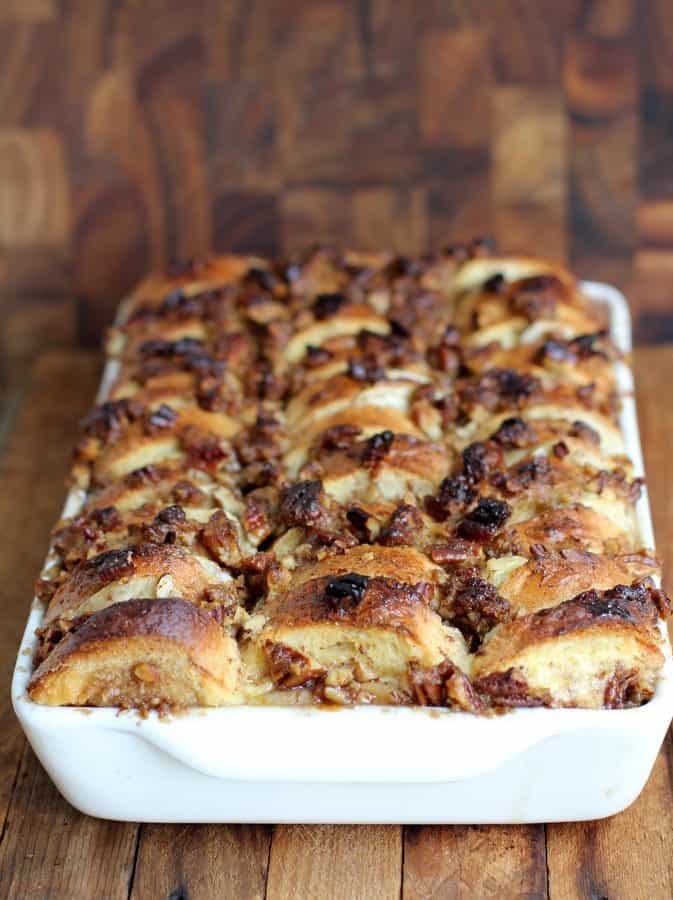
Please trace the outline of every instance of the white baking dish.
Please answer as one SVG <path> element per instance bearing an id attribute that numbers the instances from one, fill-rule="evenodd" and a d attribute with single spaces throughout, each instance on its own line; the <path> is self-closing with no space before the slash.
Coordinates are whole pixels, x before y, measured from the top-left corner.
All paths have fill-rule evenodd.
<path id="1" fill-rule="evenodd" d="M 673 663 L 666 629 L 666 661 L 654 698 L 642 708 L 608 711 L 524 709 L 490 718 L 427 708 L 359 707 L 327 712 L 318 708 L 279 708 L 247 707 L 194 710 L 166 719 L 110 709 L 51 708 L 34 704 L 26 694 L 36 630 L 42 619 L 42 605 L 34 601 L 15 669 L 12 687 L 14 709 L 34 750 L 59 790 L 73 806 L 91 815 L 120 820 L 178 822 L 467 823 L 512 823 L 592 819 L 616 813 L 634 801 L 646 782 L 673 714 Z M 625 352 L 631 348 L 629 311 L 624 297 L 610 286 L 584 282 L 585 293 L 608 306 L 613 337 Z M 620 364 L 619 381 L 625 395 L 621 423 L 637 475 L 643 471 L 631 372 Z M 652 525 L 646 492 L 637 506 L 643 545 L 653 547 Z M 82 498 L 72 493 L 65 508 L 75 512 Z M 113 373 L 109 367 L 103 382 L 103 392 Z"/>

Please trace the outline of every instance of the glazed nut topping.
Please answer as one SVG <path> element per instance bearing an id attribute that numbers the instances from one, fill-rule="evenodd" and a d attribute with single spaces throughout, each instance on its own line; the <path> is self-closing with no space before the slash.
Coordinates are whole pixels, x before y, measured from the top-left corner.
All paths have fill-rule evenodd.
<path id="1" fill-rule="evenodd" d="M 653 695 L 664 660 L 660 624 L 671 610 L 652 549 L 642 546 L 635 511 L 643 480 L 635 476 L 619 428 L 620 399 L 614 371 L 621 356 L 609 337 L 606 312 L 586 297 L 568 271 L 538 259 L 497 256 L 489 240 L 476 240 L 417 258 L 319 248 L 291 261 L 229 256 L 182 262 L 144 280 L 122 306 L 107 349 L 117 368 L 106 399 L 86 416 L 74 454 L 72 481 L 85 498 L 78 512 L 54 526 L 51 563 L 35 587 L 45 610 L 28 691 L 35 703 L 165 710 L 238 704 L 369 704 L 437 706 L 484 715 L 520 706 L 619 708 L 643 705 Z"/>

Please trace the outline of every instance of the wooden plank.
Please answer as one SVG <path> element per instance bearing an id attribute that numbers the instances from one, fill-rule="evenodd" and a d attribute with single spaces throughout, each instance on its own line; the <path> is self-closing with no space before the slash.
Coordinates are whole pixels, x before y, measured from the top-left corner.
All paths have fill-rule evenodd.
<path id="1" fill-rule="evenodd" d="M 495 204 L 495 232 L 500 249 L 505 252 L 528 252 L 562 261 L 566 255 L 566 125 L 561 94 L 558 89 L 521 86 L 498 87 L 495 92 L 494 111 L 493 184 Z"/>
<path id="2" fill-rule="evenodd" d="M 423 189 L 417 188 L 396 191 L 385 188 L 372 188 L 355 191 L 353 198 L 353 240 L 356 247 L 375 251 L 384 245 L 398 252 L 409 254 L 422 253 L 427 245 L 427 236 L 425 230 L 425 194 Z"/>
<path id="3" fill-rule="evenodd" d="M 493 60 L 498 83 L 553 87 L 558 86 L 562 61 L 564 36 L 584 4 L 579 0 L 534 0 L 493 0 L 482 5 L 489 14 L 482 17 L 491 25 Z"/>
<path id="4" fill-rule="evenodd" d="M 351 198 L 347 192 L 328 188 L 308 188 L 286 189 L 282 196 L 280 212 L 281 218 L 281 245 L 283 253 L 294 253 L 303 251 L 317 243 L 348 246 L 352 231 Z"/>
<path id="5" fill-rule="evenodd" d="M 493 210 L 491 184 L 491 162 L 493 77 L 487 29 L 474 27 L 446 28 L 426 29 L 418 51 L 419 127 L 423 174 L 428 183 L 427 208 L 429 246 L 433 248 L 463 241 L 474 235 L 490 234 L 493 227 Z"/>
<path id="6" fill-rule="evenodd" d="M 619 0 L 606 4 L 592 4 L 566 43 L 563 73 L 563 85 L 569 117 L 568 137 L 570 192 L 570 260 L 574 263 L 576 256 L 589 253 L 630 257 L 636 241 L 635 215 L 639 199 L 639 65 L 636 41 L 636 4 L 628 0 Z"/>
<path id="7" fill-rule="evenodd" d="M 63 138 L 52 129 L 0 128 L 0 184 L 2 188 L 3 215 L 0 221 L 0 245 L 9 249 L 39 244 L 50 247 L 64 247 L 70 235 L 70 202 L 65 150 Z"/>
<path id="8" fill-rule="evenodd" d="M 10 710 L 9 687 L 16 651 L 27 618 L 33 583 L 45 556 L 50 529 L 58 516 L 65 492 L 63 484 L 74 439 L 76 423 L 93 394 L 98 372 L 97 360 L 90 356 L 69 357 L 61 353 L 44 357 L 36 367 L 32 382 L 23 393 L 21 408 L 14 420 L 0 469 L 0 519 L 11 531 L 0 544 L 0 582 L 3 586 L 3 601 L 0 608 L 0 823 L 4 820 L 23 738 Z"/>
<path id="9" fill-rule="evenodd" d="M 277 168 L 286 183 L 301 184 L 319 181 L 339 181 L 345 186 L 349 181 L 351 162 L 350 150 L 355 115 L 356 85 L 363 72 L 363 59 L 354 4 L 307 1 L 295 3 L 293 15 L 288 17 L 280 5 L 272 15 L 277 21 L 274 74 L 272 78 L 277 112 L 275 138 Z"/>
<path id="10" fill-rule="evenodd" d="M 430 147 L 436 146 L 481 147 L 487 145 L 490 137 L 490 105 L 489 90 L 492 78 L 488 52 L 488 34 L 481 28 L 465 28 L 456 30 L 436 30 L 428 33 L 422 38 L 419 49 L 419 123 L 421 142 Z"/>
<path id="11" fill-rule="evenodd" d="M 133 868 L 137 836 L 137 825 L 93 819 L 74 810 L 58 793 L 30 749 L 27 749 L 21 764 L 6 825 L 5 838 L 0 849 L 0 896 L 7 897 L 53 900 L 87 899 L 126 900 Z"/>
<path id="12" fill-rule="evenodd" d="M 636 350 L 634 360 L 638 414 L 645 460 L 646 474 L 658 552 L 663 561 L 665 586 L 673 593 L 673 458 L 670 449 L 673 444 L 673 419 L 670 414 L 670 387 L 673 382 L 673 346 L 653 348 L 640 348 Z"/>
<path id="13" fill-rule="evenodd" d="M 272 842 L 267 887 L 267 900 L 285 900 L 289 898 L 318 898 L 324 900 L 397 900 L 400 896 L 402 869 L 402 829 L 397 826 L 295 826 L 276 826 Z"/>
<path id="14" fill-rule="evenodd" d="M 665 753 L 660 754 L 648 785 L 638 800 L 626 811 L 614 817 L 596 822 L 547 825 L 547 836 L 550 900 L 582 900 L 605 897 L 611 900 L 633 900 L 640 897 L 650 900 L 669 900 L 673 893 L 673 881 L 671 866 L 673 815 L 671 811 L 670 738 Z"/>
<path id="15" fill-rule="evenodd" d="M 28 611 L 33 579 L 37 575 L 46 551 L 49 532 L 58 515 L 65 494 L 63 483 L 76 433 L 76 423 L 90 404 L 99 378 L 99 358 L 92 354 L 47 353 L 38 361 L 6 449 L 0 473 L 0 518 L 12 530 L 0 547 L 0 581 L 3 585 L 3 601 L 0 608 L 0 821 L 5 821 L 4 838 L 0 846 L 0 895 L 32 898 L 85 897 L 126 897 L 136 844 L 136 826 L 102 822 L 78 814 L 60 797 L 30 751 L 25 751 L 15 784 L 16 770 L 24 743 L 20 729 L 10 710 L 9 684 L 16 651 Z"/>
<path id="16" fill-rule="evenodd" d="M 639 190 L 641 199 L 636 218 L 637 246 L 634 262 L 634 291 L 637 307 L 640 313 L 636 335 L 642 342 L 673 341 L 673 308 L 671 304 L 673 285 L 673 147 L 670 124 L 673 113 L 673 71 L 670 61 L 673 44 L 673 30 L 669 6 L 665 0 L 653 0 L 643 6 L 639 20 L 640 74 L 641 81 L 640 112 Z"/>
<path id="17" fill-rule="evenodd" d="M 629 268 L 637 238 L 636 217 L 640 200 L 639 163 L 642 152 L 638 109 L 640 61 L 637 39 L 640 27 L 636 3 L 631 0 L 611 0 L 585 8 L 578 29 L 569 38 L 566 45 L 563 80 L 569 115 L 570 262 L 581 267 L 584 259 L 599 272 L 601 256 L 609 268 L 619 269 L 622 273 L 620 287 L 629 287 Z M 637 318 L 641 292 L 631 289 L 629 297 Z"/>
<path id="18" fill-rule="evenodd" d="M 355 186 L 374 187 L 401 193 L 420 189 L 417 183 L 422 172 L 418 136 L 418 114 L 415 76 L 411 73 L 397 78 L 363 80 L 354 85 L 352 114 L 353 120 L 348 156 L 348 181 Z M 385 140 L 380 140 L 383 133 Z"/>
<path id="19" fill-rule="evenodd" d="M 428 188 L 428 200 L 427 204 L 429 247 L 436 249 L 451 244 L 459 244 L 474 236 L 492 235 L 494 228 L 494 207 L 489 180 L 491 170 L 489 153 L 479 153 L 469 150 L 464 154 L 448 157 L 454 162 L 445 168 L 446 176 L 439 174 L 430 181 Z"/>
<path id="20" fill-rule="evenodd" d="M 141 834 L 131 898 L 191 898 L 235 898 L 239 900 L 260 900 L 264 897 L 271 836 L 271 829 L 265 826 L 219 825 L 143 825 Z"/>
<path id="21" fill-rule="evenodd" d="M 408 900 L 442 900 L 471 900 L 475 898 L 496 898 L 502 900 L 524 897 L 534 899 L 547 897 L 547 880 L 545 860 L 545 839 L 543 826 L 431 826 L 417 827 L 405 828 L 403 899 Z"/>
<path id="22" fill-rule="evenodd" d="M 549 825 L 547 831 L 550 898 L 554 900 L 570 900 L 589 897 L 608 897 L 612 900 L 631 900 L 637 896 L 656 900 L 673 897 L 673 806 L 672 802 L 673 744 L 669 734 L 649 782 L 639 799 L 626 811 L 612 818 L 591 823 Z M 664 564 L 666 587 L 671 590 L 673 570 L 673 460 L 669 449 L 673 444 L 673 419 L 669 416 L 670 386 L 673 381 L 673 347 L 638 349 L 635 359 L 638 409 L 657 543 Z"/>

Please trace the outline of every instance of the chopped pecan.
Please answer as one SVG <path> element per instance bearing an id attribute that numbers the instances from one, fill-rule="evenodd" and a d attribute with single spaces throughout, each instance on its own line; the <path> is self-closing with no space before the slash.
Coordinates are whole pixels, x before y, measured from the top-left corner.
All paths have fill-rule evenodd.
<path id="1" fill-rule="evenodd" d="M 418 508 L 409 504 L 403 503 L 396 508 L 387 524 L 381 531 L 378 538 L 378 543 L 388 546 L 396 546 L 417 544 L 424 534 L 424 522 L 422 514 Z"/>
<path id="2" fill-rule="evenodd" d="M 143 541 L 157 544 L 164 543 L 175 544 L 179 532 L 185 531 L 189 532 L 194 530 L 192 525 L 188 522 L 183 509 L 178 505 L 172 505 L 161 510 L 151 523 L 141 525 L 138 531 Z M 131 533 L 135 533 L 138 526 L 131 526 Z"/>
<path id="3" fill-rule="evenodd" d="M 445 543 L 433 545 L 429 549 L 428 553 L 433 562 L 444 567 L 448 567 L 454 564 L 460 563 L 479 555 L 480 551 L 480 546 L 478 543 L 458 538 L 456 538 Z"/>
<path id="4" fill-rule="evenodd" d="M 82 429 L 89 437 L 95 437 L 104 442 L 111 442 L 117 439 L 126 423 L 135 418 L 135 407 L 126 399 L 108 401 L 94 408 L 80 423 Z"/>
<path id="5" fill-rule="evenodd" d="M 506 409 L 512 406 L 520 407 L 541 396 L 542 388 L 540 380 L 528 372 L 520 372 L 511 369 L 492 369 L 474 379 L 463 384 L 460 390 L 461 402 L 469 408 L 474 405 L 481 405 L 490 410 Z"/>
<path id="6" fill-rule="evenodd" d="M 626 670 L 622 665 L 618 664 L 614 672 L 609 678 L 605 687 L 603 704 L 606 709 L 620 709 L 641 706 L 645 700 L 650 698 L 639 688 L 639 673 L 637 669 Z"/>
<path id="7" fill-rule="evenodd" d="M 474 485 L 486 477 L 490 471 L 499 467 L 502 463 L 502 453 L 500 448 L 497 444 L 480 442 L 474 442 L 464 449 L 462 453 L 463 472 L 469 484 Z"/>
<path id="8" fill-rule="evenodd" d="M 281 456 L 286 446 L 286 432 L 281 422 L 273 416 L 260 413 L 253 425 L 243 429 L 235 436 L 234 443 L 236 453 L 243 464 L 274 460 Z"/>
<path id="9" fill-rule="evenodd" d="M 278 493 L 276 489 L 269 487 L 255 489 L 245 496 L 245 509 L 243 520 L 245 531 L 259 543 L 271 535 L 275 527 L 278 498 Z"/>
<path id="10" fill-rule="evenodd" d="M 497 707 L 536 707 L 552 705 L 552 697 L 548 694 L 534 696 L 530 693 L 530 689 L 522 674 L 513 668 L 511 668 L 504 672 L 496 672 L 479 678 L 474 685 L 477 691 L 483 694 Z"/>
<path id="11" fill-rule="evenodd" d="M 361 434 L 361 430 L 359 426 L 347 424 L 333 426 L 326 429 L 318 438 L 318 444 L 321 449 L 330 450 L 342 450 L 351 448 L 357 441 Z"/>
<path id="12" fill-rule="evenodd" d="M 533 445 L 538 439 L 537 434 L 534 428 L 519 417 L 511 417 L 504 420 L 495 432 L 491 435 L 490 440 L 495 442 L 507 449 L 516 449 L 525 448 Z"/>
<path id="13" fill-rule="evenodd" d="M 504 472 L 497 472 L 491 478 L 491 483 L 500 490 L 509 495 L 516 495 L 528 489 L 532 483 L 541 484 L 549 483 L 554 472 L 548 458 L 535 456 L 516 465 Z"/>
<path id="14" fill-rule="evenodd" d="M 225 458 L 227 454 L 219 438 L 215 435 L 204 431 L 196 426 L 189 425 L 181 432 L 180 437 L 182 446 L 188 457 L 189 465 L 199 468 L 213 468 Z"/>
<path id="15" fill-rule="evenodd" d="M 222 510 L 217 510 L 212 516 L 201 531 L 201 540 L 208 550 L 218 562 L 224 565 L 235 566 L 239 564 L 241 559 L 241 554 L 236 527 L 228 515 Z"/>
<path id="16" fill-rule="evenodd" d="M 351 506 L 346 513 L 346 517 L 357 539 L 362 543 L 367 543 L 371 541 L 372 535 L 369 525 L 370 517 L 366 510 L 356 506 Z"/>
<path id="17" fill-rule="evenodd" d="M 129 472 L 124 479 L 126 485 L 131 488 L 143 487 L 149 484 L 156 484 L 169 473 L 167 469 L 153 464 L 149 464 Z"/>
<path id="18" fill-rule="evenodd" d="M 99 526 L 103 532 L 111 531 L 119 528 L 123 525 L 123 520 L 118 510 L 114 505 L 93 509 L 90 514 L 91 520 Z"/>
<path id="19" fill-rule="evenodd" d="M 309 659 L 303 654 L 297 650 L 282 644 L 274 643 L 268 643 L 265 648 L 271 677 L 276 685 L 282 689 L 290 689 L 298 687 L 304 687 L 309 688 L 314 687 L 316 683 L 325 673 L 321 670 L 312 668 Z"/>
<path id="20" fill-rule="evenodd" d="M 173 500 L 178 504 L 185 506 L 193 506 L 197 507 L 206 506 L 208 502 L 208 498 L 206 494 L 194 484 L 190 481 L 186 479 L 181 479 L 174 484 L 171 494 Z"/>
<path id="21" fill-rule="evenodd" d="M 409 668 L 409 681 L 414 702 L 423 706 L 444 706 L 453 707 L 474 713 L 483 712 L 484 706 L 483 702 L 479 697 L 463 672 L 450 661 L 447 660 L 430 669 L 425 669 L 412 663 Z"/>
<path id="22" fill-rule="evenodd" d="M 467 570 L 463 573 L 459 570 L 448 584 L 443 586 L 443 597 L 440 609 L 441 616 L 462 632 L 472 652 L 477 649 L 486 633 L 498 624 L 509 621 L 512 617 L 511 607 L 507 599 L 499 595 L 495 587 L 488 582 Z"/>
<path id="23" fill-rule="evenodd" d="M 108 582 L 132 575 L 135 570 L 133 559 L 133 551 L 129 549 L 122 549 L 118 550 L 107 550 L 87 561 L 83 565 L 86 570 L 102 581 Z"/>

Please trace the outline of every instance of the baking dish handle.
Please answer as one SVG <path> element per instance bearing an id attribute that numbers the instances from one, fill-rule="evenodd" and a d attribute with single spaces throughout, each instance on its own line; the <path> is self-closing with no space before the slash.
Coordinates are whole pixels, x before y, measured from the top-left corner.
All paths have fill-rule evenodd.
<path id="1" fill-rule="evenodd" d="M 227 708 L 165 720 L 153 714 L 141 722 L 124 716 L 114 720 L 114 727 L 128 730 L 191 769 L 218 778 L 248 781 L 345 782 L 447 782 L 470 778 L 493 769 L 537 743 L 569 727 L 578 727 L 570 709 L 567 718 L 534 716 L 536 710 L 522 710 L 496 719 L 446 711 L 408 708 L 387 708 L 384 715 L 372 715 L 371 708 L 349 708 L 335 712 L 266 707 L 262 717 L 258 708 Z M 585 725 L 593 724 L 594 716 L 585 712 Z"/>

